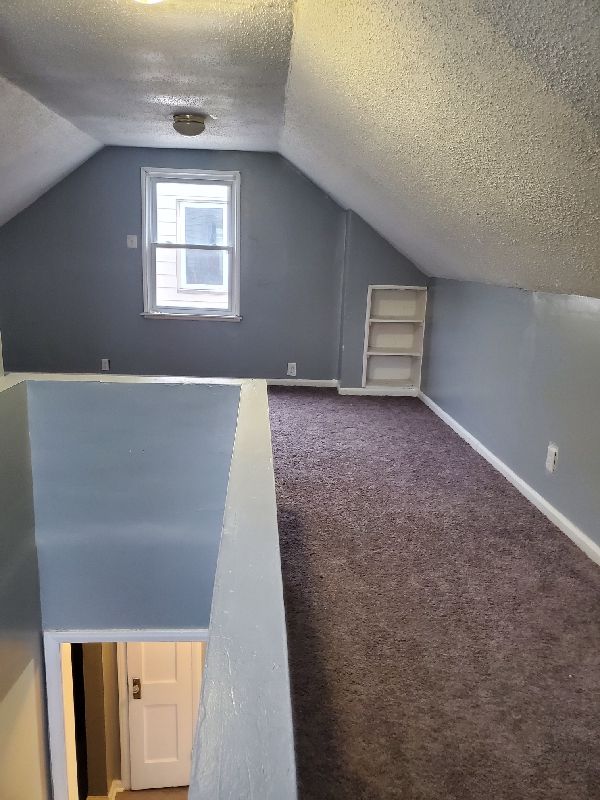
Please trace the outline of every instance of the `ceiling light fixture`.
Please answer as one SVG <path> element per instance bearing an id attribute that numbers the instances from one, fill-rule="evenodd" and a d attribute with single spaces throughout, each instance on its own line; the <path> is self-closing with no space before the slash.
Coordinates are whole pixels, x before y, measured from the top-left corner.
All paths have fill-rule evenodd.
<path id="1" fill-rule="evenodd" d="M 200 114 L 180 113 L 173 114 L 173 128 L 180 134 L 186 136 L 195 136 L 201 134 L 205 129 L 205 116 Z"/>
<path id="2" fill-rule="evenodd" d="M 142 4 L 156 4 L 164 1 L 162 0 L 135 0 L 135 2 Z"/>

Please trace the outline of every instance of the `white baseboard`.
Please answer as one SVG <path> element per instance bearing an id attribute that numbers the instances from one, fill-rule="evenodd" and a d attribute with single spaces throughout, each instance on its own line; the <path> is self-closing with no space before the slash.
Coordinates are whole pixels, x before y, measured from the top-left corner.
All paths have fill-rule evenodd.
<path id="1" fill-rule="evenodd" d="M 414 397 L 418 396 L 418 389 L 414 387 L 397 388 L 385 387 L 338 387 L 338 394 L 343 395 L 370 396 L 410 396 Z"/>
<path id="2" fill-rule="evenodd" d="M 420 399 L 439 417 L 499 472 L 528 500 L 535 506 L 554 524 L 574 542 L 591 560 L 600 565 L 600 546 L 517 474 L 430 398 L 422 392 L 418 392 Z"/>
<path id="3" fill-rule="evenodd" d="M 109 790 L 108 795 L 104 796 L 88 795 L 87 800 L 115 800 L 117 794 L 124 791 L 123 786 L 119 780 L 113 780 Z"/>
<path id="4" fill-rule="evenodd" d="M 339 387 L 339 381 L 335 379 L 321 380 L 301 379 L 293 378 L 277 378 L 273 379 L 266 379 L 267 384 L 276 386 L 305 387 L 337 388 L 339 395 L 346 395 L 383 396 L 418 396 L 418 389 L 413 387 L 405 388 L 377 387 Z"/>
<path id="5" fill-rule="evenodd" d="M 338 381 L 334 379 L 313 380 L 309 379 L 285 378 L 274 378 L 272 379 L 266 379 L 267 385 L 295 386 L 300 387 L 327 387 L 334 388 L 338 387 Z"/>
<path id="6" fill-rule="evenodd" d="M 109 792 L 108 796 L 108 800 L 115 800 L 117 794 L 123 792 L 124 788 L 120 780 L 113 780 Z"/>

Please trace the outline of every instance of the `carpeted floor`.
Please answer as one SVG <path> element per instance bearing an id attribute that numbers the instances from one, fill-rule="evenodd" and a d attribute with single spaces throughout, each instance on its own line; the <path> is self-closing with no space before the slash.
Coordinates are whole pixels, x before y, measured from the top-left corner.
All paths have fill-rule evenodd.
<path id="1" fill-rule="evenodd" d="M 600 570 L 465 443 L 416 399 L 339 397 L 333 390 L 269 389 L 301 800 L 591 800 L 600 798 Z"/>

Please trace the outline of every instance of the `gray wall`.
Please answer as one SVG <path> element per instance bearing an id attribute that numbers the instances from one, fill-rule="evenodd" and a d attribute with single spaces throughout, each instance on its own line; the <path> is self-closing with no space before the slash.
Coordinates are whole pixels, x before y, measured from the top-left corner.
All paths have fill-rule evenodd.
<path id="1" fill-rule="evenodd" d="M 37 540 L 40 568 L 44 628 L 183 628 L 208 626 L 239 396 L 238 386 L 169 385 L 60 382 L 29 382 L 28 387 Z"/>
<path id="2" fill-rule="evenodd" d="M 425 393 L 595 541 L 600 543 L 600 437 L 598 431 L 600 387 L 600 300 L 574 296 L 539 293 L 450 280 L 435 280 L 429 293 L 427 333 L 423 383 Z M 548 475 L 544 466 L 548 441 L 555 441 L 560 448 L 557 471 Z"/>
<path id="3" fill-rule="evenodd" d="M 34 513 L 25 385 L 19 385 L 0 393 L 0 546 L 0 797 L 18 800 L 45 800 L 49 795 L 46 748 L 41 627 L 40 595 L 34 531 Z"/>
<path id="4" fill-rule="evenodd" d="M 427 285 L 427 278 L 413 264 L 371 228 L 360 216 L 350 211 L 347 215 L 346 242 L 343 281 L 343 297 L 341 315 L 341 340 L 339 366 L 340 385 L 344 387 L 360 387 L 362 380 L 362 364 L 367 293 L 369 284 Z"/>
<path id="5" fill-rule="evenodd" d="M 338 205 L 278 154 L 190 150 L 160 150 L 112 147 L 104 149 L 0 230 L 0 318 L 6 370 L 98 372 L 102 356 L 111 358 L 113 372 L 136 374 L 198 375 L 249 377 L 284 377 L 288 361 L 297 361 L 299 378 L 330 379 L 337 375 L 343 212 Z M 140 168 L 144 166 L 241 170 L 241 323 L 179 320 L 151 320 L 140 317 L 143 308 L 141 250 L 126 249 L 126 234 L 141 234 Z"/>

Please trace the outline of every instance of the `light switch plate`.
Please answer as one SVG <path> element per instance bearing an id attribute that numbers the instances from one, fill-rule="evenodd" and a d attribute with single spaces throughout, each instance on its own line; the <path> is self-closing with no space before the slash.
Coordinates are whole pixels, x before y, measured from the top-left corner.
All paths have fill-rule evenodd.
<path id="1" fill-rule="evenodd" d="M 138 239 L 137 235 L 127 235 L 127 247 L 130 249 L 136 249 L 138 246 Z"/>

